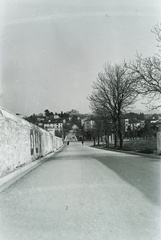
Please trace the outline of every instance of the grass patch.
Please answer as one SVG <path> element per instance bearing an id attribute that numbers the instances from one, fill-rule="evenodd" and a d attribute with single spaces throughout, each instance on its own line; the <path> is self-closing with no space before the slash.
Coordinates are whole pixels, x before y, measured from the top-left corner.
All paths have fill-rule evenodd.
<path id="1" fill-rule="evenodd" d="M 141 139 L 126 141 L 125 140 L 123 149 L 126 150 L 124 149 L 136 151 L 144 153 L 148 153 L 149 154 L 154 152 L 157 148 L 157 142 L 156 138 L 148 138 L 146 139 Z"/>
<path id="2" fill-rule="evenodd" d="M 135 151 L 137 152 L 149 154 L 154 153 L 157 149 L 157 142 L 156 138 L 149 138 L 145 139 L 140 139 L 130 140 L 126 140 L 124 141 L 124 145 L 122 149 L 122 150 L 129 151 Z M 103 143 L 102 142 L 99 146 L 96 144 L 97 145 L 92 147 L 96 147 L 106 149 L 120 149 L 118 145 L 116 148 L 113 146 L 115 145 L 109 145 L 107 148 L 106 145 Z"/>

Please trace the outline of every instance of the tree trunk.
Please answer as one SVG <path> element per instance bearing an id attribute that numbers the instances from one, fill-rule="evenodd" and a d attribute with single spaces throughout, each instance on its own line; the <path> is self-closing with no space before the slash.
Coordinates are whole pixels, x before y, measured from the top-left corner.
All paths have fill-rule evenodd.
<path id="1" fill-rule="evenodd" d="M 123 146 L 123 135 L 122 128 L 123 130 L 122 125 L 122 123 L 121 114 L 119 114 L 118 119 L 118 131 L 120 142 L 120 148 L 124 147 Z"/>
<path id="2" fill-rule="evenodd" d="M 106 133 L 105 136 L 106 148 L 109 146 L 108 135 Z"/>
<path id="3" fill-rule="evenodd" d="M 120 148 L 124 147 L 123 146 L 123 134 L 120 130 L 119 132 L 120 144 Z"/>
<path id="4" fill-rule="evenodd" d="M 114 145 L 115 143 L 115 149 L 117 146 L 117 135 L 116 132 L 114 136 L 115 140 L 114 138 L 115 142 Z"/>
<path id="5" fill-rule="evenodd" d="M 98 134 L 98 140 L 97 144 L 99 147 L 100 143 L 100 136 Z"/>

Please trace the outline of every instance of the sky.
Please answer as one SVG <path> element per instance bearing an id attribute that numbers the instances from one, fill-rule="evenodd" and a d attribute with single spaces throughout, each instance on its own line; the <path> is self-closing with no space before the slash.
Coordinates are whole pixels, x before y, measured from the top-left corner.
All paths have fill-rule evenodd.
<path id="1" fill-rule="evenodd" d="M 134 60 L 137 52 L 142 53 L 144 57 L 151 56 L 157 53 L 156 42 L 155 37 L 151 30 L 157 23 L 161 23 L 161 0 L 0 0 L 0 102 L 1 106 L 13 112 L 25 115 L 30 115 L 34 113 L 43 113 L 46 108 L 53 112 L 68 111 L 75 108 L 82 113 L 86 113 L 90 112 L 88 97 L 91 93 L 92 89 L 92 83 L 96 80 L 98 73 L 102 71 L 105 63 L 109 62 L 112 64 L 121 63 L 125 60 Z M 141 101 L 136 104 L 136 110 L 143 110 L 147 107 Z"/>

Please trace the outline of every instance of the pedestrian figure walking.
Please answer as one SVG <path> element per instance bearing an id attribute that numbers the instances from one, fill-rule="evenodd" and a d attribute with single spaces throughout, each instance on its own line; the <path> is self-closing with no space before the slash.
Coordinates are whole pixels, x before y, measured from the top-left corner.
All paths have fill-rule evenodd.
<path id="1" fill-rule="evenodd" d="M 83 146 L 84 142 L 82 139 L 82 144 Z"/>

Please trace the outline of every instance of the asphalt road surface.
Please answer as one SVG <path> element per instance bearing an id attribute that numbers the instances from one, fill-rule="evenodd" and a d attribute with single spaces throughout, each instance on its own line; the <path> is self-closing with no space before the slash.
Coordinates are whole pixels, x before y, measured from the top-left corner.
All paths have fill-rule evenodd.
<path id="1" fill-rule="evenodd" d="M 0 240 L 95 240 L 156 240 L 161 239 L 161 164 L 159 159 L 109 151 L 95 149 L 87 146 L 87 142 L 83 146 L 78 142 L 65 147 L 62 152 L 57 154 L 35 169 L 6 190 L 0 194 Z"/>

